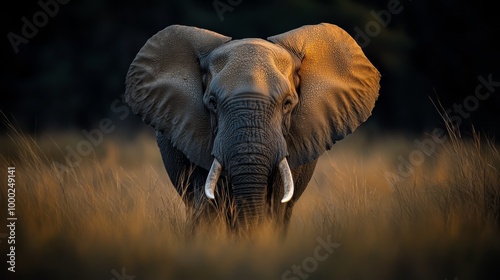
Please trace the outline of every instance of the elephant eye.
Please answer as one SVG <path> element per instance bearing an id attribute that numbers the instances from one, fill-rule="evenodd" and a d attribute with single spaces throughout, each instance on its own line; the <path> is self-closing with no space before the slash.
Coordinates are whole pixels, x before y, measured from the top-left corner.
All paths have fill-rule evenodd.
<path id="1" fill-rule="evenodd" d="M 210 96 L 209 99 L 208 103 L 210 107 L 210 109 L 211 109 L 215 112 L 217 109 L 217 104 L 216 100 L 214 96 Z"/>
<path id="2" fill-rule="evenodd" d="M 290 109 L 292 104 L 292 100 L 287 98 L 283 103 L 283 110 L 286 114 Z"/>

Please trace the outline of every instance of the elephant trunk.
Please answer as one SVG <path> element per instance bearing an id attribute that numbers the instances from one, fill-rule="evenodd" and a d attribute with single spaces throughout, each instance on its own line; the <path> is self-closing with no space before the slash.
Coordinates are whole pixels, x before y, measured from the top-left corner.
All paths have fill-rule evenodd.
<path id="1" fill-rule="evenodd" d="M 262 222 L 264 216 L 268 179 L 272 167 L 269 156 L 271 154 L 265 145 L 258 143 L 237 143 L 229 150 L 240 151 L 229 158 L 227 169 L 232 188 L 235 210 L 234 226 L 242 232 L 250 232 Z"/>
<path id="2" fill-rule="evenodd" d="M 229 160 L 225 161 L 224 168 L 227 172 L 232 190 L 232 196 L 234 200 L 234 207 L 231 212 L 233 212 L 232 227 L 240 233 L 245 234 L 251 234 L 264 220 L 266 210 L 266 197 L 268 191 L 269 177 L 272 172 L 279 172 L 282 179 L 282 196 L 281 203 L 287 202 L 292 198 L 294 191 L 294 187 L 292 175 L 285 156 L 277 164 L 275 154 L 263 144 L 251 143 L 240 143 L 227 148 L 228 150 L 237 151 L 233 156 L 228 157 Z M 223 169 L 223 165 L 215 158 L 207 178 L 205 186 L 205 194 L 210 199 L 214 199 L 214 192 L 217 181 Z M 256 147 L 260 151 L 256 153 Z"/>
<path id="3" fill-rule="evenodd" d="M 276 129 L 276 125 L 272 125 L 271 116 L 268 112 L 273 108 L 264 109 L 271 106 L 267 101 L 260 100 L 258 96 L 254 96 L 244 103 L 233 102 L 226 104 L 225 121 L 219 121 L 218 133 L 214 142 L 213 154 L 215 158 L 207 178 L 205 189 L 206 197 L 214 199 L 214 191 L 218 177 L 222 170 L 226 171 L 231 186 L 234 203 L 233 225 L 235 229 L 241 232 L 250 232 L 263 222 L 266 213 L 269 178 L 278 171 L 282 178 L 283 189 L 278 191 L 283 195 L 282 202 L 288 202 L 293 196 L 293 181 L 289 167 L 285 157 L 287 155 L 286 144 L 280 129 Z"/>

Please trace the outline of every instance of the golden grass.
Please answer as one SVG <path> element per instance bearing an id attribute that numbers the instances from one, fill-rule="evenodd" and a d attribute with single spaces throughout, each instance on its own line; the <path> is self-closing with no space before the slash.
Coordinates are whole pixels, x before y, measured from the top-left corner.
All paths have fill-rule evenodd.
<path id="1" fill-rule="evenodd" d="M 102 143 L 76 167 L 63 170 L 54 162 L 63 163 L 67 146 L 75 148 L 83 138 L 77 133 L 29 136 L 12 127 L 8 137 L 1 139 L 0 171 L 3 179 L 8 166 L 16 166 L 16 213 L 18 218 L 16 232 L 17 275 L 39 279 L 117 279 L 112 270 L 120 274 L 124 266 L 126 274 L 142 279 L 484 279 L 497 268 L 500 255 L 500 155 L 495 144 L 476 135 L 469 140 L 452 135 L 435 149 L 408 178 L 397 179 L 397 156 L 407 157 L 415 148 L 412 141 L 399 136 L 368 140 L 367 136 L 356 133 L 335 145 L 333 150 L 322 156 L 310 185 L 295 207 L 289 234 L 285 241 L 269 235 L 252 242 L 228 239 L 223 230 L 202 231 L 198 236 L 187 237 L 185 209 L 166 175 L 154 138 L 143 135 L 127 140 L 125 135 L 107 135 Z M 321 243 L 318 239 L 341 244 L 330 254 L 321 248 L 322 260 L 315 258 L 316 249 Z M 0 194 L 2 209 L 7 201 L 7 188 L 1 187 Z M 6 222 L 6 210 L 1 209 L 0 219 Z M 5 241 L 1 243 L 2 253 L 7 250 Z"/>

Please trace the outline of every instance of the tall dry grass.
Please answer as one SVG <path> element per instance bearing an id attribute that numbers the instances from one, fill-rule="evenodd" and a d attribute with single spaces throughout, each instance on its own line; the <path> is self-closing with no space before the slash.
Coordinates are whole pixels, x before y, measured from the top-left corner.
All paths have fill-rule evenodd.
<path id="1" fill-rule="evenodd" d="M 83 138 L 76 132 L 29 136 L 11 126 L 9 136 L 1 139 L 0 171 L 5 179 L 7 166 L 16 166 L 16 213 L 18 218 L 16 230 L 17 278 L 25 279 L 113 279 L 125 269 L 126 274 L 137 279 L 489 279 L 499 265 L 500 249 L 500 155 L 495 144 L 477 135 L 464 139 L 453 133 L 417 166 L 409 177 L 399 178 L 397 168 L 399 155 L 408 156 L 415 148 L 411 139 L 393 135 L 375 139 L 357 132 L 335 145 L 333 150 L 322 156 L 310 185 L 295 207 L 288 237 L 283 241 L 270 234 L 251 242 L 228 239 L 223 230 L 201 231 L 198 236 L 187 236 L 185 209 L 166 175 L 154 138 L 144 135 L 129 139 L 124 135 L 108 135 L 77 167 L 66 169 L 59 168 L 67 154 L 66 147 L 76 147 Z M 0 220 L 6 221 L 7 188 L 3 184 L 0 193 Z M 341 245 L 332 252 L 319 248 L 323 242 L 334 242 Z M 3 257 L 7 250 L 6 241 L 0 244 Z M 314 253 L 321 249 L 321 259 Z"/>

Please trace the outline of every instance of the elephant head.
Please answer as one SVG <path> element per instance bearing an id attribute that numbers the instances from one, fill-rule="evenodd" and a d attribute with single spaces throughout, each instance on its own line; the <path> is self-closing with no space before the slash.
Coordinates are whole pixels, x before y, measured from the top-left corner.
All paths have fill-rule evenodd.
<path id="1" fill-rule="evenodd" d="M 379 92 L 379 73 L 366 57 L 353 38 L 336 25 L 324 24 L 306 26 L 266 39 L 245 39 L 237 40 L 206 30 L 193 27 L 174 25 L 166 28 L 150 38 L 134 59 L 127 74 L 125 100 L 136 114 L 140 115 L 145 123 L 150 125 L 167 137 L 192 163 L 209 171 L 205 187 L 207 198 L 213 198 L 217 180 L 223 170 L 227 175 L 238 212 L 238 218 L 242 224 L 251 225 L 259 221 L 264 215 L 267 189 L 270 177 L 279 175 L 283 183 L 280 202 L 286 202 L 293 197 L 294 179 L 290 170 L 315 160 L 335 143 L 350 133 L 370 116 Z"/>

